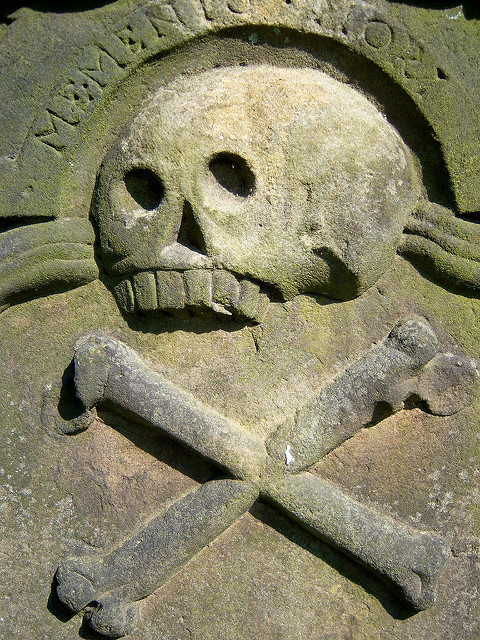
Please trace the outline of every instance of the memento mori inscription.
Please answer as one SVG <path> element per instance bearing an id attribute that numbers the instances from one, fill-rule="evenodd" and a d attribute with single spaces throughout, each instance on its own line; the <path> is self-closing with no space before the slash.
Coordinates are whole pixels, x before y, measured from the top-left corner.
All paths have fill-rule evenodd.
<path id="1" fill-rule="evenodd" d="M 72 313 L 92 314 L 91 320 L 71 323 L 62 389 L 46 374 L 41 420 L 51 440 L 79 453 L 109 412 L 139 426 L 152 442 L 160 434 L 178 443 L 177 455 L 196 455 L 213 470 L 196 488 L 184 489 L 138 518 L 106 544 L 78 544 L 73 534 L 54 555 L 48 575 L 57 568 L 51 593 L 95 631 L 113 638 L 135 632 L 159 636 L 148 604 L 213 543 L 260 509 L 286 516 L 292 531 L 307 531 L 364 574 L 386 585 L 393 601 L 427 626 L 423 637 L 437 633 L 449 596 L 447 583 L 468 554 L 456 540 L 459 526 L 423 518 L 422 507 L 408 517 L 396 506 L 408 490 L 389 470 L 382 482 L 393 486 L 383 503 L 327 470 L 346 450 L 353 468 L 361 457 L 365 434 L 375 432 L 378 466 L 390 443 L 392 424 L 403 450 L 409 452 L 412 432 L 397 425 L 437 425 L 435 434 L 460 431 L 478 398 L 478 377 L 473 338 L 451 329 L 441 304 L 474 311 L 480 288 L 480 231 L 474 221 L 473 171 L 463 160 L 475 146 L 474 135 L 460 142 L 452 122 L 474 131 L 475 115 L 453 73 L 400 23 L 371 2 L 250 2 L 197 0 L 190 2 L 155 2 L 140 7 L 85 47 L 31 123 L 21 145 L 9 155 L 8 173 L 25 171 L 27 187 L 11 200 L 11 223 L 0 236 L 0 311 L 28 299 L 92 283 L 79 291 Z M 392 107 L 396 99 L 418 126 L 417 109 L 428 121 L 425 150 Z M 60 197 L 47 179 L 41 209 L 30 195 L 42 166 L 61 176 Z M 418 635 L 416 627 L 406 628 L 399 614 L 395 631 L 403 638 Z M 423 468 L 408 470 L 418 476 L 418 496 L 428 492 Z M 435 95 L 451 119 L 440 117 Z M 471 472 L 462 468 L 457 475 L 463 480 Z M 108 516 L 97 528 L 109 530 Z"/>

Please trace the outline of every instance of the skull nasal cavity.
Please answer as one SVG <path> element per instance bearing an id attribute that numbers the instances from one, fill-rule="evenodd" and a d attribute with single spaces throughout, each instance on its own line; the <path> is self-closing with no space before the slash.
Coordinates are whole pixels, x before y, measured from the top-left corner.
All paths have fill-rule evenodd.
<path id="1" fill-rule="evenodd" d="M 126 189 L 135 202 L 144 209 L 149 210 L 153 210 L 159 206 L 164 197 L 165 190 L 162 181 L 157 177 L 153 171 L 143 168 L 135 168 L 128 171 L 125 175 L 124 180 Z"/>
<path id="2" fill-rule="evenodd" d="M 253 173 L 243 158 L 235 154 L 224 152 L 216 155 L 210 160 L 209 169 L 219 185 L 231 193 L 237 196 L 246 197 L 252 193 L 255 186 L 255 178 Z"/>
<path id="3" fill-rule="evenodd" d="M 178 233 L 177 242 L 202 253 L 206 254 L 206 247 L 201 230 L 195 219 L 191 205 L 185 201 L 180 228 Z"/>

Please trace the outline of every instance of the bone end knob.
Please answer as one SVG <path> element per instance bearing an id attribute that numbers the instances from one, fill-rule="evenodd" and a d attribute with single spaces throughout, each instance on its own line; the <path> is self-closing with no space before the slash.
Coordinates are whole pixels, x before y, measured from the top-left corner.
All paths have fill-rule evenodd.
<path id="1" fill-rule="evenodd" d="M 114 593 L 106 595 L 98 607 L 86 616 L 89 626 L 98 633 L 111 638 L 119 638 L 130 634 L 138 627 L 141 621 L 140 602 L 126 602 Z"/>
<path id="2" fill-rule="evenodd" d="M 387 340 L 388 344 L 400 351 L 411 358 L 411 365 L 414 367 L 421 367 L 430 361 L 438 353 L 438 341 L 432 329 L 426 320 L 415 316 L 402 321 L 396 324 L 389 335 Z"/>
<path id="3" fill-rule="evenodd" d="M 76 571 L 64 566 L 58 568 L 55 576 L 56 580 L 56 589 L 58 597 L 62 603 L 66 605 L 72 612 L 78 612 L 89 604 L 95 598 L 95 590 L 91 581 Z"/>

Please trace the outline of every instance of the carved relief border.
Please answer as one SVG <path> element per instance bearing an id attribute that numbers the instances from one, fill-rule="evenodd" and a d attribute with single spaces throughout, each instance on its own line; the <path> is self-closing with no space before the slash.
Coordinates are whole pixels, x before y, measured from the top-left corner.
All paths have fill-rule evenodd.
<path id="1" fill-rule="evenodd" d="M 189 3 L 172 1 L 152 3 L 136 11 L 102 39 L 84 48 L 74 69 L 69 71 L 53 96 L 31 127 L 24 150 L 54 161 L 51 155 L 45 155 L 38 145 L 57 155 L 67 156 L 100 101 L 134 70 L 147 61 L 179 45 L 198 37 L 230 27 L 250 25 L 274 25 L 332 38 L 373 61 L 410 95 L 429 122 L 440 143 L 449 172 L 458 208 L 461 213 L 474 211 L 480 208 L 480 196 L 474 187 L 477 179 L 473 159 L 480 154 L 477 110 L 463 88 L 447 69 L 437 63 L 434 55 L 403 26 L 386 14 L 363 2 L 350 1 L 335 9 L 329 3 L 279 2 L 272 4 L 246 0 L 226 0 L 214 3 L 209 0 L 195 0 Z M 252 30 L 251 43 L 256 44 L 256 34 Z M 468 131 L 467 135 L 458 136 L 459 130 Z M 15 215 L 15 211 L 6 211 L 3 215 Z M 24 210 L 21 215 L 35 215 Z"/>

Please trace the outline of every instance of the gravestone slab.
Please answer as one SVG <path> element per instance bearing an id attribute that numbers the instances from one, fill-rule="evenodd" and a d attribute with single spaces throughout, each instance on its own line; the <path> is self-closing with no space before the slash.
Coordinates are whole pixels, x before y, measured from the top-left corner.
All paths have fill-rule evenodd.
<path id="1" fill-rule="evenodd" d="M 480 384 L 478 369 L 480 299 L 480 80 L 478 73 L 479 12 L 475 3 L 324 0 L 119 0 L 78 3 L 18 2 L 4 8 L 0 28 L 2 107 L 0 233 L 0 476 L 1 540 L 0 636 L 6 640 L 126 637 L 139 640 L 362 639 L 476 640 L 479 634 L 480 538 L 479 506 Z"/>

